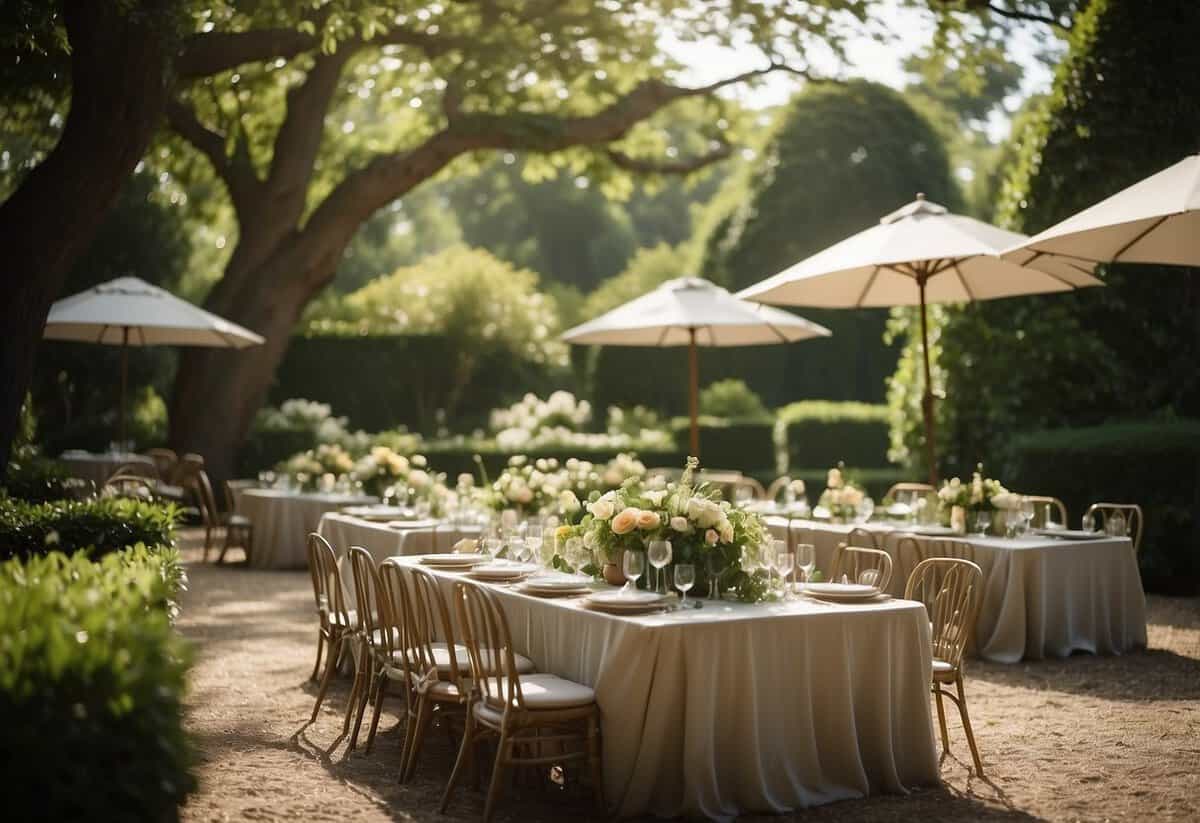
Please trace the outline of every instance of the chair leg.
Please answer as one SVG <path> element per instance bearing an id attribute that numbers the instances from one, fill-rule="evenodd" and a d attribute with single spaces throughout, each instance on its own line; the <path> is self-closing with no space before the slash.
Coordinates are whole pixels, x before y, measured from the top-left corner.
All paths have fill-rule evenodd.
<path id="1" fill-rule="evenodd" d="M 939 685 L 934 687 L 934 693 L 936 700 L 936 705 L 943 748 L 943 752 L 946 753 L 950 751 L 950 746 L 942 693 Z"/>
<path id="2" fill-rule="evenodd" d="M 377 729 L 388 684 L 388 678 L 385 670 L 381 669 L 375 691 L 375 696 L 372 719 L 369 730 L 365 749 L 368 754 L 371 752 Z"/>
<path id="3" fill-rule="evenodd" d="M 225 529 L 225 536 L 221 549 L 216 562 L 218 566 L 224 563 L 227 552 L 231 545 L 231 540 L 233 532 L 232 527 L 226 526 Z"/>
<path id="4" fill-rule="evenodd" d="M 309 680 L 314 682 L 317 678 L 319 673 L 322 654 L 324 647 L 324 630 L 318 630 L 318 646 L 315 664 Z"/>
<path id="5" fill-rule="evenodd" d="M 351 692 L 348 697 L 343 724 L 343 735 L 350 733 L 350 727 L 361 697 L 361 692 L 363 685 L 363 671 L 368 662 L 368 652 L 364 644 L 360 642 L 357 636 L 349 641 L 359 646 L 358 653 L 355 657 L 355 672 Z"/>
<path id="6" fill-rule="evenodd" d="M 326 656 L 327 660 L 324 674 L 322 678 L 320 687 L 313 710 L 310 722 L 315 722 L 333 675 L 339 655 L 334 652 L 334 647 L 341 640 L 340 635 L 336 640 L 331 634 L 330 641 L 330 647 Z"/>
<path id="7" fill-rule="evenodd" d="M 203 562 L 207 562 L 208 555 L 212 544 L 212 527 L 205 525 L 205 545 L 203 557 Z"/>
<path id="8" fill-rule="evenodd" d="M 350 750 L 355 750 L 364 715 L 365 708 L 374 698 L 374 689 L 376 682 L 373 671 L 368 668 L 368 673 L 363 677 L 361 683 L 352 735 L 349 746 Z M 371 666 L 373 660 L 365 644 L 360 653 L 363 657 L 366 666 Z"/>
<path id="9" fill-rule="evenodd" d="M 969 717 L 966 703 L 963 680 L 960 672 L 956 680 L 956 687 L 958 695 L 958 706 L 963 726 L 973 758 L 977 776 L 982 777 L 984 773 L 980 756 L 977 747 Z"/>
<path id="10" fill-rule="evenodd" d="M 402 773 L 401 782 L 408 782 L 414 773 L 428 728 L 432 720 L 433 704 L 432 700 L 423 695 L 418 698 L 418 707 L 417 714 Z"/>
<path id="11" fill-rule="evenodd" d="M 499 795 L 503 780 L 508 768 L 512 743 L 509 731 L 504 728 L 501 732 L 484 809 L 483 818 L 484 823 L 491 820 L 494 810 L 495 803 Z"/>
<path id="12" fill-rule="evenodd" d="M 444 791 L 439 809 L 440 813 L 445 814 L 452 792 L 461 776 L 464 768 L 472 758 L 472 751 L 474 744 L 474 732 L 473 713 L 470 706 L 468 706 L 463 736 L 455 764 Z"/>
<path id="13" fill-rule="evenodd" d="M 243 545 L 246 566 L 250 566 L 252 553 L 253 539 L 253 527 L 246 527 L 244 534 L 244 547 Z"/>
<path id="14" fill-rule="evenodd" d="M 587 733 L 588 758 L 594 794 L 598 805 L 602 812 L 607 810 L 604 795 L 600 741 L 599 737 L 600 733 L 597 714 L 595 712 L 589 717 Z"/>

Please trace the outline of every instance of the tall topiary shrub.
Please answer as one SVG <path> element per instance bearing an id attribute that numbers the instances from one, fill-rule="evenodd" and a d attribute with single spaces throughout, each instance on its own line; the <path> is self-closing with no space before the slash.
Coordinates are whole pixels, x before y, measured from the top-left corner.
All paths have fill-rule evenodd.
<path id="1" fill-rule="evenodd" d="M 1175 267 L 1119 265 L 1102 272 L 1106 287 L 1066 294 L 976 303 L 951 312 L 941 339 L 946 398 L 941 405 L 947 470 L 959 470 L 985 457 L 993 464 L 1006 458 L 1014 432 L 1061 426 L 1095 424 L 1110 419 L 1200 414 L 1200 270 Z M 1151 5 L 1137 0 L 1093 0 L 1072 29 L 1069 53 L 1058 69 L 1052 92 L 1014 137 L 1022 146 L 1004 182 L 997 207 L 997 222 L 1032 234 L 1200 149 L 1200 51 L 1179 47 L 1179 36 L 1200 28 L 1200 5 L 1188 0 L 1158 0 Z"/>

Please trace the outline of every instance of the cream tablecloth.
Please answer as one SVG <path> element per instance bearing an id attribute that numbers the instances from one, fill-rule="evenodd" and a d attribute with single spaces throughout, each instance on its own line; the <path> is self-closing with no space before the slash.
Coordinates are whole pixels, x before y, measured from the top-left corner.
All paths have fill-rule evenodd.
<path id="1" fill-rule="evenodd" d="M 92 481 L 97 489 L 101 488 L 113 473 L 122 466 L 129 465 L 134 472 L 153 479 L 158 479 L 158 472 L 152 459 L 146 455 L 134 454 L 93 453 L 82 451 L 68 451 L 59 456 L 59 462 L 71 476 Z"/>
<path id="2" fill-rule="evenodd" d="M 373 502 L 374 498 L 343 494 L 297 493 L 274 489 L 245 489 L 234 491 L 237 512 L 249 518 L 253 525 L 253 549 L 251 553 L 251 565 L 257 568 L 284 569 L 307 569 L 306 543 L 308 534 L 317 530 L 322 516 L 343 506 Z"/>
<path id="3" fill-rule="evenodd" d="M 1131 541 L 1127 537 L 1074 541 L 1032 535 L 1015 539 L 970 536 L 959 538 L 973 546 L 976 560 L 984 573 L 984 592 L 974 643 L 976 654 L 988 660 L 1007 663 L 1049 657 L 1066 657 L 1077 651 L 1114 655 L 1146 645 L 1145 597 Z M 792 543 L 809 542 L 816 546 L 817 567 L 829 573 L 835 546 L 844 541 L 853 526 L 796 520 L 791 522 Z M 911 558 L 897 551 L 901 531 L 887 525 L 872 523 L 865 526 L 879 537 L 880 546 L 893 557 L 894 571 L 890 591 L 901 596 L 911 568 Z M 781 523 L 771 519 L 772 529 L 778 533 Z M 918 537 L 923 542 L 938 539 Z"/>
<path id="4" fill-rule="evenodd" d="M 532 658 L 541 670 L 594 687 L 601 712 L 606 797 L 619 814 L 727 818 L 749 812 L 780 813 L 839 800 L 937 783 L 938 771 L 930 714 L 930 643 L 928 619 L 921 604 L 898 600 L 855 606 L 822 604 L 803 599 L 790 603 L 754 605 L 707 601 L 702 609 L 640 617 L 618 617 L 585 610 L 577 599 L 543 600 L 498 586 L 518 651 Z M 449 592 L 457 575 L 436 572 Z"/>

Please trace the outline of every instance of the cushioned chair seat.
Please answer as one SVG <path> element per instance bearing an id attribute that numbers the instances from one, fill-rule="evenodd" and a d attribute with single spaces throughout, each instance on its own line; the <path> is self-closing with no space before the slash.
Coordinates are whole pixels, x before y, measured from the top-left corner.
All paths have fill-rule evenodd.
<path id="1" fill-rule="evenodd" d="M 954 667 L 947 662 L 934 658 L 932 662 L 932 669 L 934 674 L 949 674 L 954 672 Z"/>
<path id="2" fill-rule="evenodd" d="M 566 709 L 586 706 L 595 702 L 595 694 L 592 688 L 549 674 L 533 674 L 520 676 L 520 685 L 526 708 L 532 711 L 543 710 Z M 477 704 L 481 713 L 494 721 L 501 716 L 503 708 L 481 702 Z M 488 693 L 494 697 L 505 693 L 505 678 L 489 678 Z"/>
<path id="3" fill-rule="evenodd" d="M 446 643 L 436 641 L 433 645 L 434 661 L 440 674 L 448 676 L 452 674 L 450 656 Z M 454 653 L 460 674 L 470 675 L 470 662 L 467 649 L 463 645 L 455 644 Z M 513 654 L 519 674 L 533 673 L 536 669 L 532 660 L 518 654 Z M 489 670 L 494 670 L 491 650 L 483 650 L 482 655 Z M 402 663 L 398 651 L 395 655 L 397 664 Z"/>
<path id="4" fill-rule="evenodd" d="M 237 514 L 227 514 L 224 521 L 227 526 L 238 527 L 252 527 L 252 522 L 248 517 Z"/>

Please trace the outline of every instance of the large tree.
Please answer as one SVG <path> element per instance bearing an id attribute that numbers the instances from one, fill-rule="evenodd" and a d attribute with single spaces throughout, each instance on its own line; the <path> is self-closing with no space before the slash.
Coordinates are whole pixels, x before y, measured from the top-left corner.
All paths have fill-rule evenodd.
<path id="1" fill-rule="evenodd" d="M 382 9 L 352 4 L 323 5 L 307 19 L 291 19 L 273 4 L 260 4 L 251 15 L 221 6 L 207 14 L 174 65 L 184 83 L 167 108 L 172 129 L 206 157 L 229 190 L 240 232 L 228 266 L 208 297 L 207 307 L 266 336 L 266 345 L 247 351 L 190 350 L 182 355 L 171 410 L 172 443 L 204 453 L 223 474 L 263 399 L 302 308 L 332 280 L 343 252 L 363 222 L 455 162 L 476 163 L 480 152 L 499 150 L 555 156 L 551 161 L 600 182 L 626 171 L 688 172 L 729 154 L 717 91 L 772 71 L 807 72 L 803 49 L 817 43 L 838 45 L 839 33 L 866 13 L 860 0 L 763 4 L 732 0 L 705 3 L 665 0 L 632 4 L 583 0 L 461 0 L 443 3 L 405 2 Z M 763 54 L 760 68 L 699 85 L 674 82 L 674 64 L 658 45 L 665 30 L 724 43 L 751 44 Z M 697 155 L 677 156 L 659 128 L 641 127 L 673 103 L 698 97 L 715 101 L 705 148 Z M 358 111 L 367 100 L 374 117 L 356 121 L 342 117 L 351 96 Z"/>
<path id="2" fill-rule="evenodd" d="M 0 359 L 0 469 L 5 465 L 50 305 L 59 294 L 73 263 L 88 247 L 160 122 L 166 95 L 166 69 L 172 29 L 172 0 L 118 3 L 114 0 L 65 0 L 61 4 L 7 3 L 0 19 L 0 96 L 6 119 L 49 109 L 68 92 L 71 106 L 47 155 L 19 181 L 14 192 L 0 206 L 0 242 L 4 249 L 4 300 L 0 302 L 0 326 L 5 330 Z M 31 156 L 39 154 L 36 138 L 25 142 Z"/>

